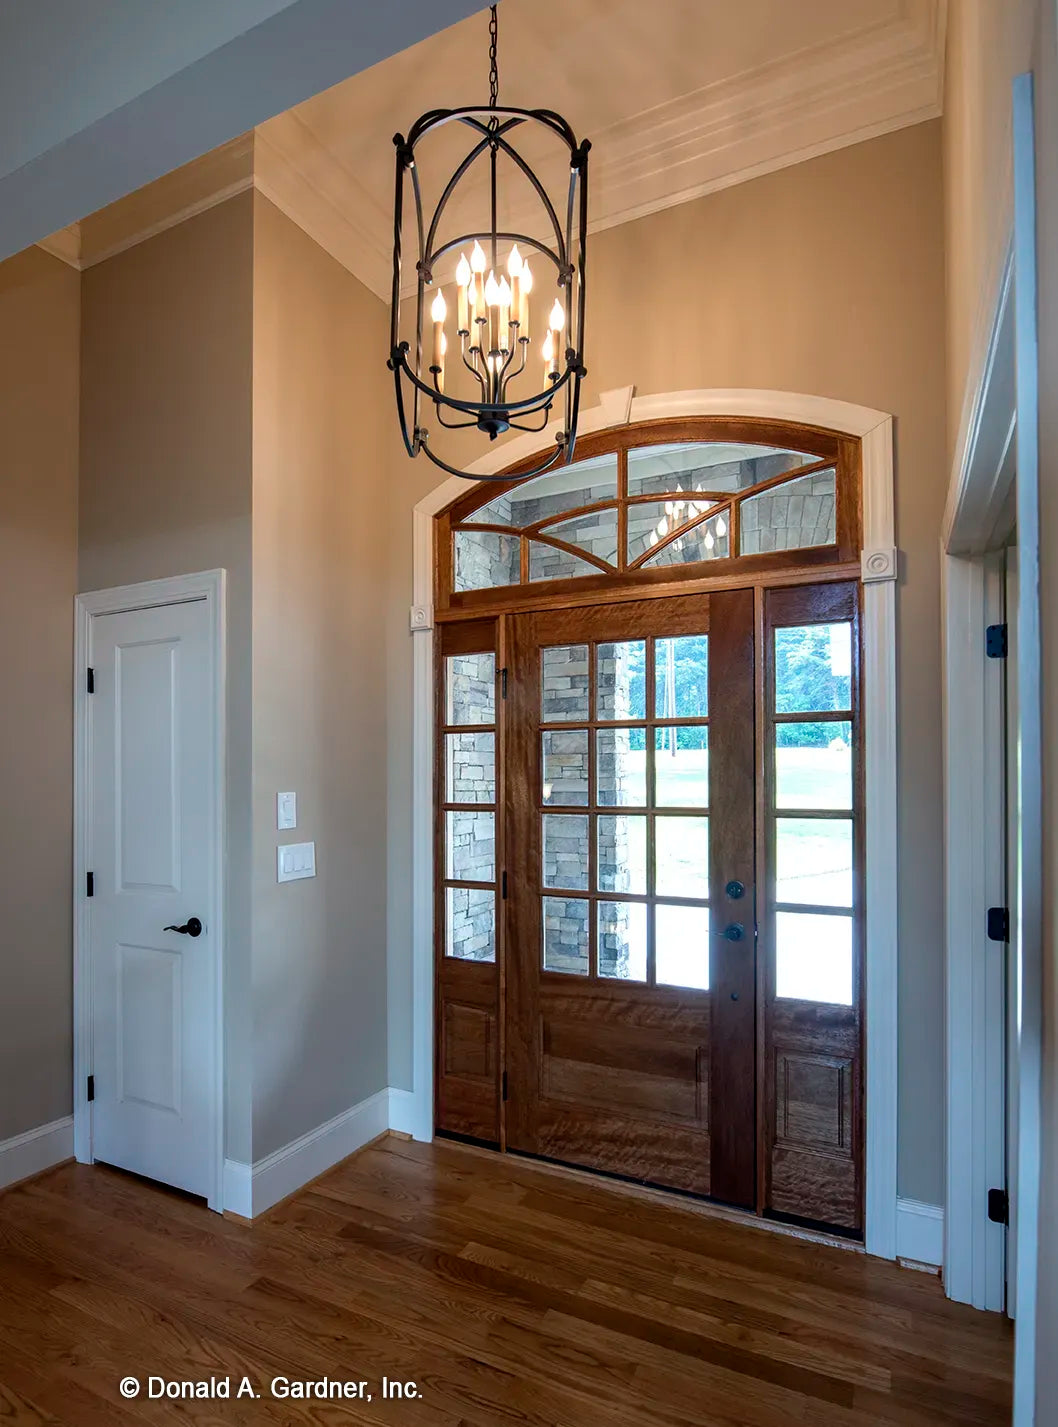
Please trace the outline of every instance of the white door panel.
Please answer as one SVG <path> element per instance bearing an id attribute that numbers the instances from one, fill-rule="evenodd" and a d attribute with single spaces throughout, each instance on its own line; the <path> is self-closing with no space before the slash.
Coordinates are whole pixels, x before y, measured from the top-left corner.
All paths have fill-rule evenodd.
<path id="1" fill-rule="evenodd" d="M 93 617 L 92 660 L 96 688 L 91 701 L 90 865 L 95 885 L 90 905 L 92 982 L 93 1157 L 206 1197 L 212 1192 L 212 1099 L 214 1083 L 215 944 L 209 924 L 213 800 L 211 647 L 208 604 L 202 600 Z M 198 937 L 167 928 L 187 925 L 192 917 L 203 922 Z"/>

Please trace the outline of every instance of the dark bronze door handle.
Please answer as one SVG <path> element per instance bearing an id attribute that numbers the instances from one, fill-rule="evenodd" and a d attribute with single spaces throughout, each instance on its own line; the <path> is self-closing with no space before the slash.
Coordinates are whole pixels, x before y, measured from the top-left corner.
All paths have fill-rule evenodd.
<path id="1" fill-rule="evenodd" d="M 164 930 L 188 935 L 195 939 L 202 933 L 202 922 L 196 917 L 192 917 L 183 925 L 175 925 L 165 926 Z"/>

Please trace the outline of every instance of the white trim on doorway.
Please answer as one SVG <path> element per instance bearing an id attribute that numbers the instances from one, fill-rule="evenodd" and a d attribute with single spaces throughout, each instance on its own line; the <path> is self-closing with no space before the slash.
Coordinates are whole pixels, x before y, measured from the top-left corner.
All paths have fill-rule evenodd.
<path id="1" fill-rule="evenodd" d="M 213 1059 L 210 1149 L 213 1168 L 209 1206 L 222 1213 L 224 1205 L 224 970 L 225 954 L 224 897 L 226 777 L 226 571 L 220 569 L 78 594 L 75 604 L 74 711 L 73 984 L 74 1018 L 74 1155 L 79 1162 L 92 1163 L 92 1120 L 86 1080 L 91 1071 L 92 1039 L 89 902 L 85 894 L 87 872 L 91 869 L 90 817 L 91 801 L 91 701 L 87 691 L 87 670 L 91 666 L 92 622 L 96 616 L 199 600 L 205 601 L 209 614 L 213 690 L 212 711 L 213 863 L 207 915 L 217 951 L 213 995 Z"/>
<path id="2" fill-rule="evenodd" d="M 872 1255 L 892 1259 L 897 1255 L 897 1016 L 898 1012 L 896 642 L 894 475 L 892 417 L 887 413 L 826 397 L 766 390 L 728 389 L 673 392 L 636 398 L 630 387 L 601 393 L 598 405 L 582 413 L 579 430 L 584 434 L 628 423 L 682 416 L 723 416 L 771 419 L 815 425 L 862 440 L 863 459 L 864 545 L 862 564 L 864 588 L 864 696 L 867 866 L 866 1083 L 867 1119 L 866 1168 L 866 1249 Z M 467 488 L 467 480 L 453 476 L 418 503 L 414 509 L 413 662 L 413 1099 L 405 1122 L 418 1140 L 433 1137 L 433 849 L 432 754 L 434 677 L 432 615 L 434 517 Z M 555 433 L 547 432 L 514 438 L 475 464 L 473 474 L 486 476 L 546 445 Z"/>

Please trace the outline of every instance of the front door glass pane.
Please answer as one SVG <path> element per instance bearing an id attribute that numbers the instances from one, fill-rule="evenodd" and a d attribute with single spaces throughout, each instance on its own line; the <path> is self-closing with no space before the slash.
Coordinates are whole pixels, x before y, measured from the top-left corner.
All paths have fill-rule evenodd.
<path id="1" fill-rule="evenodd" d="M 588 755 L 589 737 L 588 730 L 549 730 L 542 733 L 542 799 L 545 804 L 583 806 L 588 803 Z"/>
<path id="2" fill-rule="evenodd" d="M 597 769 L 597 802 L 603 806 L 625 806 L 646 807 L 646 758 L 644 729 L 602 728 L 596 731 Z"/>
<path id="3" fill-rule="evenodd" d="M 614 979 L 644 982 L 647 978 L 647 908 L 645 903 L 600 901 L 598 905 L 598 972 L 601 977 Z"/>
<path id="4" fill-rule="evenodd" d="M 605 892 L 616 892 L 641 895 L 646 893 L 647 833 L 647 819 L 644 815 L 599 815 L 597 822 L 597 864 L 598 890 Z"/>
<path id="5" fill-rule="evenodd" d="M 596 718 L 601 721 L 621 721 L 644 720 L 646 716 L 645 685 L 645 669 L 646 647 L 645 641 L 637 641 L 602 643 L 596 646 Z"/>
<path id="6" fill-rule="evenodd" d="M 589 902 L 585 899 L 545 897 L 543 901 L 543 970 L 568 974 L 587 975 L 589 970 Z"/>
<path id="7" fill-rule="evenodd" d="M 703 634 L 659 639 L 655 641 L 655 714 L 660 719 L 680 719 L 706 717 L 708 713 L 708 636 Z"/>
<path id="8" fill-rule="evenodd" d="M 659 903 L 656 908 L 656 980 L 658 984 L 704 990 L 709 988 L 709 908 Z"/>
<path id="9" fill-rule="evenodd" d="M 587 645 L 570 645 L 545 648 L 542 652 L 541 687 L 541 722 L 576 722 L 587 720 L 589 712 L 589 670 Z"/>
<path id="10" fill-rule="evenodd" d="M 657 895 L 706 899 L 709 895 L 709 819 L 705 817 L 670 817 L 658 816 L 655 825 L 656 888 Z"/>
<path id="11" fill-rule="evenodd" d="M 708 725 L 703 725 L 659 727 L 655 729 L 655 798 L 657 807 L 708 807 L 709 800 Z"/>

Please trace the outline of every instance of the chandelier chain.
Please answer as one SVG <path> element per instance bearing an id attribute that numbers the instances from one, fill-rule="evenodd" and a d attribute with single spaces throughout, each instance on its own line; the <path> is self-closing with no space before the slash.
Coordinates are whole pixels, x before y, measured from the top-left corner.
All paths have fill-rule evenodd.
<path id="1" fill-rule="evenodd" d="M 489 52 L 490 64 L 489 80 L 490 84 L 490 108 L 496 109 L 498 102 L 498 71 L 497 48 L 498 34 L 497 7 L 494 3 L 490 8 L 489 34 L 490 42 Z"/>

